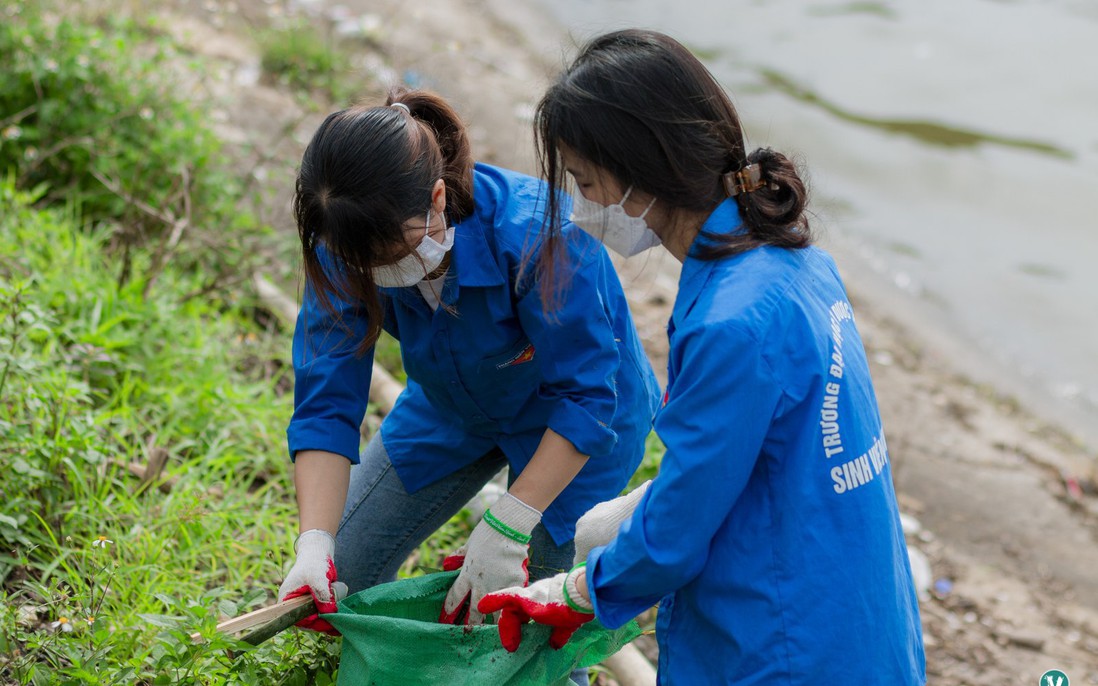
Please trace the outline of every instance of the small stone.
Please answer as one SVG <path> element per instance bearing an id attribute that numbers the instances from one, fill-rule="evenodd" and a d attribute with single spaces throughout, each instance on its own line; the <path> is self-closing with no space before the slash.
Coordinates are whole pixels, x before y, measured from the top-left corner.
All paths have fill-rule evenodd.
<path id="1" fill-rule="evenodd" d="M 19 607 L 17 611 L 17 622 L 26 627 L 34 627 L 38 622 L 39 611 L 46 608 L 28 604 Z"/>
<path id="2" fill-rule="evenodd" d="M 907 535 L 918 535 L 922 530 L 922 526 L 918 519 L 905 513 L 900 513 L 900 519 L 903 532 Z"/>
<path id="3" fill-rule="evenodd" d="M 1033 634 L 1029 634 L 1016 630 L 1000 630 L 995 632 L 997 640 L 1002 640 L 1014 645 L 1028 650 L 1039 651 L 1043 648 L 1045 641 L 1043 637 Z"/>
<path id="4" fill-rule="evenodd" d="M 908 545 L 907 549 L 909 561 L 911 567 L 913 580 L 918 597 L 922 600 L 927 600 L 929 593 L 930 585 L 933 578 L 933 573 L 928 559 L 921 551 Z"/>

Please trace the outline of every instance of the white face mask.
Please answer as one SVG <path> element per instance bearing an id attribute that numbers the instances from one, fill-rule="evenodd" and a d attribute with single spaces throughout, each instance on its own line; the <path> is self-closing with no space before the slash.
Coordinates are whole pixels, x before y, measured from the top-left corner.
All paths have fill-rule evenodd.
<path id="1" fill-rule="evenodd" d="M 573 210 L 569 220 L 597 239 L 601 240 L 606 247 L 625 257 L 631 257 L 651 248 L 661 244 L 659 237 L 650 229 L 644 218 L 655 202 L 654 197 L 639 217 L 633 217 L 627 214 L 623 206 L 632 189 L 631 185 L 617 204 L 606 206 L 584 198 L 580 192 L 574 195 Z"/>
<path id="2" fill-rule="evenodd" d="M 378 286 L 392 288 L 413 286 L 421 281 L 429 274 L 438 268 L 446 254 L 452 248 L 454 241 L 454 227 L 447 226 L 443 243 L 438 243 L 429 236 L 431 212 L 428 210 L 424 236 L 414 252 L 404 256 L 396 263 L 373 268 L 372 273 L 374 281 Z"/>

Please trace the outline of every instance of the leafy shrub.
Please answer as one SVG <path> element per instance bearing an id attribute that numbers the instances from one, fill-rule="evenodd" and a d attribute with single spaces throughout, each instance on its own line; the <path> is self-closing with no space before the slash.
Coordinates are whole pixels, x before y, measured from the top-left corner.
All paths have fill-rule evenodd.
<path id="1" fill-rule="evenodd" d="M 242 314 L 197 299 L 180 306 L 177 295 L 192 288 L 202 276 L 169 266 L 161 277 L 164 288 L 145 298 L 136 284 L 118 285 L 106 268 L 105 231 L 79 231 L 66 211 L 33 209 L 34 196 L 14 189 L 11 180 L 0 183 L 0 254 L 13 256 L 0 264 L 0 448 L 8 464 L 0 510 L 0 605 L 0 646 L 22 654 L 0 664 L 0 683 L 5 675 L 22 683 L 115 683 L 228 683 L 230 675 L 271 672 L 263 679 L 235 683 L 281 683 L 285 675 L 307 669 L 297 656 L 270 656 L 278 641 L 233 662 L 220 652 L 234 642 L 211 635 L 217 609 L 232 614 L 248 604 L 262 601 L 280 578 L 284 560 L 269 553 L 285 549 L 295 520 L 282 432 L 290 410 L 288 397 L 273 397 L 271 380 L 240 364 L 259 349 L 272 358 L 282 343 L 257 330 Z M 170 452 L 169 474 L 176 480 L 170 493 L 138 489 L 125 464 L 143 460 L 152 443 Z M 332 645 L 316 636 L 293 636 L 304 656 L 328 655 L 328 667 L 309 666 L 309 673 L 333 669 Z M 198 629 L 211 636 L 204 648 L 182 639 Z M 282 664 L 276 679 L 264 662 Z"/>
<path id="2" fill-rule="evenodd" d="M 107 223 L 112 229 L 106 243 L 122 257 L 114 269 L 120 281 L 144 277 L 146 291 L 169 259 L 207 271 L 207 278 L 195 293 L 206 294 L 245 275 L 256 251 L 248 248 L 265 237 L 239 202 L 241 187 L 228 165 L 217 138 L 207 129 L 202 109 L 188 98 L 179 73 L 184 60 L 166 39 L 158 38 L 132 20 L 114 17 L 99 27 L 68 16 L 44 14 L 33 4 L 0 6 L 0 65 L 0 174 L 13 173 L 18 189 L 39 189 L 38 204 L 65 204 L 78 208 L 83 223 Z M 151 243 L 159 245 L 142 266 L 134 263 L 132 248 Z"/>
<path id="3" fill-rule="evenodd" d="M 40 12 L 37 4 L 0 5 L 0 256 L 0 449 L 7 464 L 0 502 L 0 683 L 41 684 L 157 683 L 323 683 L 334 674 L 338 642 L 292 631 L 254 650 L 213 632 L 219 613 L 233 614 L 263 602 L 279 583 L 295 518 L 283 434 L 291 399 L 275 394 L 286 366 L 286 340 L 259 328 L 226 286 L 249 275 L 265 232 L 252 226 L 217 140 L 205 126 L 200 107 L 179 94 L 178 55 L 161 39 L 126 19 L 94 25 Z M 150 450 L 168 451 L 171 492 L 142 487 L 128 471 L 130 462 L 143 463 Z M 189 640 L 195 630 L 207 637 L 203 643 Z"/>

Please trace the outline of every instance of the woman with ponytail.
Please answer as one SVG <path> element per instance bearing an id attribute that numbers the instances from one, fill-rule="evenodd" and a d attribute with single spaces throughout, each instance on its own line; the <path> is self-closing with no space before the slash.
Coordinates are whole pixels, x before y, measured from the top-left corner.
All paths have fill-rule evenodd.
<path id="1" fill-rule="evenodd" d="M 549 203 L 543 181 L 473 161 L 463 122 L 443 99 L 426 91 L 397 89 L 382 107 L 357 106 L 331 114 L 319 127 L 304 153 L 292 202 L 303 249 L 305 292 L 293 342 L 295 409 L 287 434 L 294 465 L 300 522 L 296 561 L 279 591 L 280 598 L 311 593 L 322 611 L 334 611 L 332 584 L 338 578 L 353 592 L 394 578 L 405 558 L 471 499 L 502 467 L 510 467 L 510 485 L 446 567 L 462 569 L 443 608 L 441 621 L 480 623 L 477 605 L 483 594 L 571 568 L 575 520 L 595 503 L 618 495 L 640 462 L 658 399 L 658 386 L 637 335 L 619 282 L 603 247 L 559 217 L 548 223 L 545 210 L 564 211 L 559 202 Z M 360 455 L 359 426 L 367 407 L 374 345 L 383 329 L 399 341 L 408 386 Z M 567 244 L 563 270 L 569 285 L 556 290 L 555 307 L 545 308 L 538 271 L 523 269 L 545 223 L 556 226 Z M 330 629 L 314 616 L 304 626 Z"/>
<path id="2" fill-rule="evenodd" d="M 537 142 L 553 202 L 570 175 L 576 186 L 571 221 L 627 257 L 661 244 L 684 265 L 670 322 L 668 384 L 654 426 L 667 449 L 659 473 L 648 488 L 594 509 L 579 521 L 576 541 L 597 540 L 570 573 L 485 596 L 480 611 L 501 611 L 500 634 L 505 646 L 515 649 L 527 619 L 554 626 L 557 644 L 592 616 L 608 627 L 617 627 L 657 603 L 660 684 L 924 684 L 925 665 L 918 608 L 892 483 L 890 461 L 864 350 L 837 270 L 829 255 L 811 244 L 804 184 L 790 159 L 771 149 L 748 151 L 736 112 L 729 98 L 700 62 L 675 40 L 656 32 L 625 30 L 595 38 L 548 90 L 536 111 Z M 551 234 L 563 225 L 550 211 Z M 542 262 L 554 260 L 554 252 L 543 249 Z"/>

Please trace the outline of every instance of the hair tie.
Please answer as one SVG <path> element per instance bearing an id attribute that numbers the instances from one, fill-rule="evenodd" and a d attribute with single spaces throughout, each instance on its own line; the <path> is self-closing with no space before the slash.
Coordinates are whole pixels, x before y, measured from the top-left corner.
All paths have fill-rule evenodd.
<path id="1" fill-rule="evenodd" d="M 721 178 L 728 196 L 734 197 L 742 193 L 750 193 L 768 185 L 762 178 L 761 167 L 757 164 L 748 164 L 740 170 L 723 174 Z"/>
<path id="2" fill-rule="evenodd" d="M 410 109 L 405 103 L 395 102 L 388 105 L 393 108 L 403 109 L 407 114 L 411 115 Z"/>

